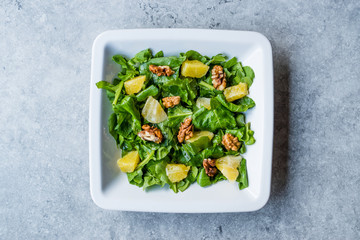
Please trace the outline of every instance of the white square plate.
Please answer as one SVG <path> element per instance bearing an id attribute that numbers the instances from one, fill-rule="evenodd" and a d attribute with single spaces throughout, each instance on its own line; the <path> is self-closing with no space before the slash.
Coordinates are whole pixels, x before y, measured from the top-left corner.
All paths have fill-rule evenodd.
<path id="1" fill-rule="evenodd" d="M 90 180 L 90 189 L 93 200 L 100 207 L 106 209 L 133 211 L 199 213 L 206 212 L 241 212 L 258 210 L 266 204 L 270 195 L 272 156 L 273 132 L 273 74 L 272 51 L 270 43 L 267 38 L 257 32 L 218 30 L 184 29 L 137 29 L 135 30 L 122 30 L 108 31 L 101 34 L 94 41 L 92 52 L 92 66 L 90 92 L 89 136 Z M 237 184 L 231 184 L 227 181 L 223 181 L 211 186 L 203 188 L 196 184 L 191 185 L 185 192 L 174 193 L 167 187 L 144 191 L 136 186 L 129 184 L 125 173 L 119 172 L 116 162 L 120 155 L 112 136 L 108 133 L 107 120 L 111 112 L 111 105 L 107 99 L 105 91 L 97 89 L 95 83 L 102 80 L 111 81 L 118 74 L 119 66 L 112 61 L 112 56 L 118 53 L 132 58 L 137 52 L 150 47 L 154 53 L 162 49 L 166 57 L 190 50 L 195 50 L 210 57 L 222 52 L 230 58 L 235 56 L 246 66 L 251 66 L 255 73 L 254 82 L 250 89 L 250 96 L 256 103 L 256 107 L 246 112 L 246 119 L 251 122 L 251 127 L 255 132 L 256 144 L 247 147 L 247 152 L 243 155 L 247 160 L 249 187 L 240 191 Z"/>

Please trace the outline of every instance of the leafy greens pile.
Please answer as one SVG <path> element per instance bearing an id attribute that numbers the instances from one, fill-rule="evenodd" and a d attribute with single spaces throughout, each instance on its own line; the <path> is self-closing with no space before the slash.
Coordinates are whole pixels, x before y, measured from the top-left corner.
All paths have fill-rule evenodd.
<path id="1" fill-rule="evenodd" d="M 177 56 L 164 57 L 162 50 L 154 55 L 149 48 L 138 53 L 130 59 L 120 55 L 113 56 L 113 60 L 121 66 L 120 71 L 112 83 L 101 81 L 96 84 L 98 88 L 105 89 L 109 100 L 112 104 L 113 111 L 108 121 L 109 132 L 114 138 L 123 155 L 130 151 L 137 150 L 140 156 L 140 162 L 134 171 L 126 174 L 130 183 L 145 189 L 155 185 L 163 186 L 167 183 L 174 192 L 183 191 L 196 181 L 202 188 L 227 178 L 219 171 L 213 178 L 207 175 L 202 164 L 203 159 L 210 158 L 216 159 L 228 155 L 238 155 L 246 152 L 246 146 L 255 143 L 254 133 L 250 128 L 250 123 L 245 122 L 244 112 L 256 105 L 251 98 L 246 96 L 231 103 L 227 101 L 222 91 L 217 90 L 212 86 L 211 69 L 214 65 L 221 65 L 226 73 L 227 86 L 232 86 L 244 82 L 250 87 L 255 76 L 253 70 L 247 66 L 243 66 L 235 57 L 228 60 L 226 56 L 219 54 L 210 58 L 192 50 Z M 170 96 L 181 96 L 181 103 L 175 107 L 167 109 L 167 120 L 157 124 L 150 124 L 161 130 L 164 140 L 159 144 L 143 140 L 137 135 L 141 130 L 142 124 L 149 124 L 141 115 L 141 110 L 150 95 L 161 102 L 162 98 Z M 181 122 L 191 116 L 195 131 L 206 130 L 213 132 L 214 136 L 206 148 L 202 149 L 191 143 L 180 144 L 177 140 L 177 135 Z M 186 60 L 197 60 L 211 67 L 206 75 L 200 78 L 190 78 L 181 76 L 180 71 L 181 65 Z M 191 167 L 187 177 L 179 182 L 174 183 L 170 182 L 166 174 L 165 168 L 168 163 L 181 163 Z M 127 95 L 124 88 L 124 82 L 140 75 L 145 75 L 147 80 L 138 94 Z M 221 143 L 223 135 L 229 133 L 238 138 L 241 144 L 238 151 L 227 151 Z M 238 169 L 239 173 L 237 180 L 240 189 L 245 189 L 248 185 L 246 165 L 246 160 L 243 158 Z M 170 76 L 159 76 L 149 71 L 149 65 L 168 66 L 176 73 Z M 195 101 L 200 97 L 210 98 L 211 110 L 196 106 Z"/>

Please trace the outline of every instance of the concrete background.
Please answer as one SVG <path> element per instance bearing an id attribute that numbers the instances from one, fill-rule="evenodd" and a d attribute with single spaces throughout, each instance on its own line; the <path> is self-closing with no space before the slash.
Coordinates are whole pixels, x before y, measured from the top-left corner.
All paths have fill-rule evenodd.
<path id="1" fill-rule="evenodd" d="M 42 1 L 2 0 L 0 4 L 0 190 L 0 239 L 231 239 L 360 239 L 360 76 L 360 1 L 349 1 L 252 1 L 248 0 L 236 1 L 227 0 L 215 1 Z M 127 28 L 208 28 L 258 31 L 268 37 L 273 46 L 275 81 L 275 121 L 273 171 L 271 196 L 267 205 L 258 212 L 229 214 L 167 214 L 120 212 L 102 210 L 92 202 L 89 191 L 88 154 L 88 110 L 91 48 L 94 38 L 104 30 Z"/>

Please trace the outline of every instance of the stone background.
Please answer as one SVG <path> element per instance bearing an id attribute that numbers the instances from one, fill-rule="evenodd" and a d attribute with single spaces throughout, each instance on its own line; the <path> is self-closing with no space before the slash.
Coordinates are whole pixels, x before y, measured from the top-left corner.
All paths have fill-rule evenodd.
<path id="1" fill-rule="evenodd" d="M 281 1 L 220 0 L 196 1 L 46 1 L 4 0 L 0 2 L 0 193 L 0 239 L 241 239 L 360 239 L 360 53 L 360 2 L 356 0 Z M 167 214 L 106 211 L 99 208 L 92 202 L 89 191 L 88 150 L 88 110 L 91 50 L 92 43 L 96 36 L 106 30 L 124 28 L 202 28 L 258 31 L 268 37 L 273 47 L 275 82 L 275 123 L 273 169 L 271 196 L 267 205 L 258 212 L 229 214 Z"/>

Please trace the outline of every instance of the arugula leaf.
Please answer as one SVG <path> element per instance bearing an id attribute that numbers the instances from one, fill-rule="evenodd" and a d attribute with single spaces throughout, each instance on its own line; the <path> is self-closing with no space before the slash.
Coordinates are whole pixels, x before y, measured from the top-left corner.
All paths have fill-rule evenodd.
<path id="1" fill-rule="evenodd" d="M 114 85 L 108 82 L 104 81 L 100 81 L 96 83 L 97 88 L 99 89 L 103 89 L 113 92 L 115 92 L 115 88 L 114 90 L 115 86 Z"/>
<path id="2" fill-rule="evenodd" d="M 116 87 L 114 99 L 112 103 L 113 105 L 117 104 L 118 101 L 121 96 L 121 93 L 124 83 L 122 80 Z"/>
<path id="3" fill-rule="evenodd" d="M 155 150 L 152 150 L 147 156 L 146 158 L 139 163 L 135 170 L 142 169 L 148 162 L 149 164 L 150 159 L 151 161 L 154 156 Z"/>
<path id="4" fill-rule="evenodd" d="M 108 82 L 104 81 L 100 81 L 96 83 L 97 88 L 100 89 L 104 89 L 111 92 L 115 93 L 118 88 L 120 87 L 120 82 L 118 85 L 114 85 Z"/>
<path id="5" fill-rule="evenodd" d="M 139 74 L 139 73 L 133 65 L 129 64 L 129 62 L 127 59 L 120 55 L 114 55 L 112 59 L 117 63 L 121 65 L 121 70 L 118 74 L 118 77 L 119 79 L 125 81 L 135 77 L 134 76 Z"/>
<path id="6" fill-rule="evenodd" d="M 108 97 L 110 101 L 113 101 L 113 104 L 116 104 L 122 94 L 121 93 L 123 86 L 124 82 L 122 81 L 121 81 L 116 85 L 114 85 L 108 82 L 104 81 L 99 81 L 96 85 L 99 89 L 103 89 L 107 90 Z M 109 94 L 109 93 L 111 93 L 110 97 Z"/>
<path id="7" fill-rule="evenodd" d="M 116 133 L 115 128 L 117 124 L 117 115 L 114 113 L 112 113 L 109 118 L 108 121 L 108 126 L 109 132 L 114 138 L 117 142 L 118 145 L 119 143 L 119 141 L 117 131 Z"/>

